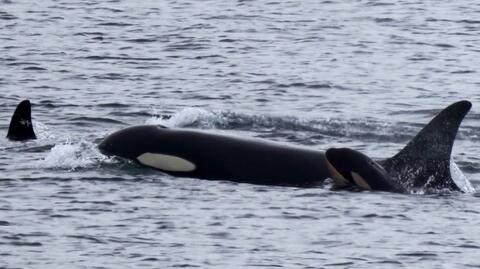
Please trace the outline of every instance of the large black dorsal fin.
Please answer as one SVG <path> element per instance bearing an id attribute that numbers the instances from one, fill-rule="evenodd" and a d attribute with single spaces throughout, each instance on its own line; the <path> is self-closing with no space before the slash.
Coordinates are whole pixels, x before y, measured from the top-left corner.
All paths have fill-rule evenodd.
<path id="1" fill-rule="evenodd" d="M 7 138 L 11 140 L 20 141 L 32 139 L 37 139 L 33 129 L 31 117 L 31 105 L 29 100 L 24 100 L 18 104 L 14 113 L 11 120 L 7 136 Z"/>
<path id="2" fill-rule="evenodd" d="M 450 162 L 452 149 L 455 138 L 460 125 L 463 119 L 470 109 L 472 105 L 469 101 L 459 101 L 449 106 L 443 110 L 426 125 L 399 153 L 383 162 L 383 166 L 390 175 L 408 188 L 442 189 L 459 190 L 452 178 L 450 171 Z"/>

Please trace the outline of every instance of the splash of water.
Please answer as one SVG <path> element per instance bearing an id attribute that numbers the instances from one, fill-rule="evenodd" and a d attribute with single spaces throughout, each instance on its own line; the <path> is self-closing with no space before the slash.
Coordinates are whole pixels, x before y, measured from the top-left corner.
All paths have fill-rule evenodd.
<path id="1" fill-rule="evenodd" d="M 206 128 L 213 128 L 217 123 L 222 121 L 222 116 L 218 114 L 204 109 L 192 107 L 188 107 L 183 109 L 169 118 L 165 119 L 158 116 L 153 117 L 147 120 L 145 124 L 157 124 L 162 125 L 168 127 L 185 127 L 194 125 L 199 126 Z"/>
<path id="2" fill-rule="evenodd" d="M 55 145 L 46 156 L 43 160 L 39 161 L 36 166 L 42 168 L 56 168 L 74 170 L 79 168 L 83 168 L 87 167 L 92 166 L 107 158 L 98 152 L 94 143 L 82 141 L 81 142 L 75 143 L 65 142 L 67 143 Z"/>

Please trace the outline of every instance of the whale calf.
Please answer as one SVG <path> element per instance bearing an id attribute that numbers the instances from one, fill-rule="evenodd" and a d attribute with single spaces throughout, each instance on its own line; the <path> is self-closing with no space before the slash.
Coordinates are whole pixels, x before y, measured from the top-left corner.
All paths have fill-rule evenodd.
<path id="1" fill-rule="evenodd" d="M 449 168 L 452 149 L 455 137 L 461 122 L 472 106 L 469 101 L 461 101 L 448 106 L 435 117 L 397 154 L 389 159 L 373 162 L 367 156 L 353 150 L 327 151 L 327 155 L 321 151 L 313 150 L 256 139 L 248 139 L 196 130 L 163 127 L 154 125 L 143 125 L 131 127 L 115 132 L 105 138 L 97 147 L 104 155 L 120 157 L 131 160 L 140 164 L 172 175 L 213 180 L 228 180 L 238 182 L 267 185 L 309 186 L 320 184 L 327 178 L 333 178 L 334 182 L 346 185 L 351 184 L 359 186 L 365 189 L 404 192 L 412 188 L 446 188 L 452 190 L 460 190 L 452 179 Z M 361 165 L 365 165 L 364 169 L 358 170 Z"/>
<path id="2" fill-rule="evenodd" d="M 330 175 L 336 188 L 344 188 L 354 186 L 364 190 L 374 190 L 405 193 L 409 191 L 400 183 L 391 178 L 386 170 L 379 164 L 360 152 L 349 148 L 331 148 L 326 151 L 327 166 L 330 172 Z"/>

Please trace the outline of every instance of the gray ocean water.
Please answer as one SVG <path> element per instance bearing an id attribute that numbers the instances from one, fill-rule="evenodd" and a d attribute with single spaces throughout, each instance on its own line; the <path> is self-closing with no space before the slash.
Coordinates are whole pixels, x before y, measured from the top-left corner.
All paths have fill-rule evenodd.
<path id="1" fill-rule="evenodd" d="M 453 193 L 431 195 L 333 191 L 329 185 L 309 189 L 261 186 L 173 177 L 129 163 L 108 159 L 98 152 L 96 145 L 106 134 L 131 125 L 149 123 L 204 129 L 214 132 L 261 138 L 322 150 L 334 146 L 352 147 L 378 159 L 394 155 L 442 108 L 455 101 L 466 99 L 474 104 L 461 127 L 454 148 L 453 159 L 473 185 L 480 189 L 480 4 L 476 1 L 315 1 L 192 1 L 50 1 L 2 0 L 0 4 L 0 249 L 0 268 L 425 268 L 480 268 L 480 195 Z M 4 138 L 12 112 L 19 101 L 26 98 L 32 100 L 34 125 L 39 139 L 25 143 L 11 142 Z"/>

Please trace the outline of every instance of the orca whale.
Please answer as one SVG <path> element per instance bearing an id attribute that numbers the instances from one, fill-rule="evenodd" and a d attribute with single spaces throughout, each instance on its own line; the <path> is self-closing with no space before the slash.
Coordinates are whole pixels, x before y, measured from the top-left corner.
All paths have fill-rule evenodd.
<path id="1" fill-rule="evenodd" d="M 320 183 L 329 176 L 324 154 L 319 151 L 285 145 L 278 143 L 256 139 L 247 139 L 233 136 L 221 135 L 203 131 L 187 129 L 172 129 L 154 125 L 141 125 L 127 128 L 114 133 L 105 138 L 98 146 L 101 152 L 107 155 L 121 157 L 132 160 L 143 165 L 177 176 L 181 176 L 217 180 L 228 180 L 245 183 L 268 185 L 301 186 L 311 186 Z"/>
<path id="2" fill-rule="evenodd" d="M 378 190 L 405 193 L 420 189 L 426 191 L 436 191 L 444 189 L 458 191 L 466 191 L 458 186 L 452 176 L 451 170 L 451 154 L 455 138 L 461 122 L 472 106 L 469 101 L 462 101 L 453 104 L 442 111 L 428 124 L 423 128 L 417 136 L 413 139 L 396 155 L 379 163 L 374 161 L 365 155 L 352 149 L 344 148 L 330 148 L 326 152 L 327 165 L 335 185 L 341 187 L 353 185 L 365 190 Z"/>
<path id="3" fill-rule="evenodd" d="M 331 177 L 339 185 L 355 184 L 366 189 L 400 192 L 404 192 L 413 187 L 438 187 L 459 190 L 451 178 L 449 167 L 451 151 L 460 123 L 471 108 L 471 102 L 461 101 L 451 105 L 442 111 L 427 124 L 407 145 L 404 149 L 394 156 L 377 164 L 361 153 L 350 150 L 330 150 L 325 152 L 275 143 L 257 139 L 248 139 L 196 130 L 168 128 L 154 125 L 145 125 L 130 127 L 113 133 L 105 138 L 97 147 L 104 155 L 121 157 L 175 176 L 191 177 L 214 180 L 228 180 L 237 182 L 268 185 L 309 186 L 320 184 L 326 179 Z"/>
<path id="4" fill-rule="evenodd" d="M 36 136 L 34 132 L 31 117 L 31 105 L 29 100 L 22 100 L 17 106 L 12 116 L 7 134 L 7 138 L 14 141 L 23 141 L 32 139 L 36 139 Z"/>

